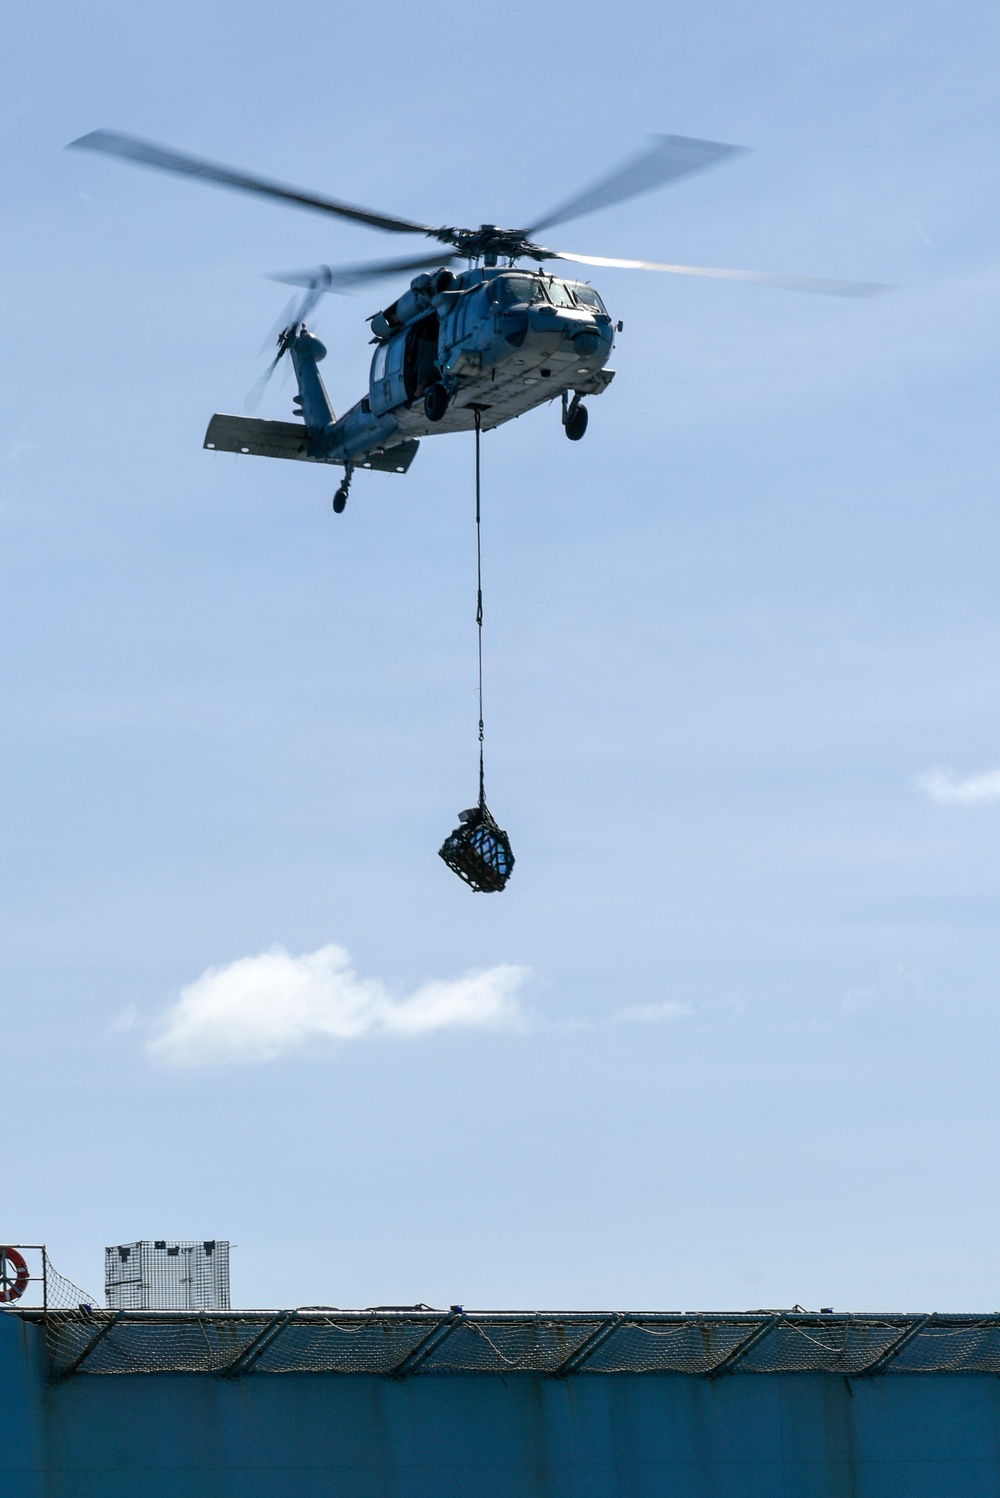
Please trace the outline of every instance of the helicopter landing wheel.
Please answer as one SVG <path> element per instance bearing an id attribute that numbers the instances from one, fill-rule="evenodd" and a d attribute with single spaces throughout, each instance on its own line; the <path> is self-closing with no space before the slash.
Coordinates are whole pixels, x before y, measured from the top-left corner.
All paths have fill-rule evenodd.
<path id="1" fill-rule="evenodd" d="M 588 410 L 581 403 L 569 416 L 565 424 L 565 434 L 569 440 L 578 441 L 584 436 L 588 425 Z"/>
<path id="2" fill-rule="evenodd" d="M 439 422 L 445 414 L 448 405 L 449 397 L 448 392 L 443 384 L 435 383 L 428 388 L 424 397 L 424 408 L 427 419 L 432 422 Z"/>
<path id="3" fill-rule="evenodd" d="M 349 463 L 346 467 L 345 475 L 333 498 L 332 506 L 334 513 L 340 514 L 344 511 L 354 470 L 354 465 Z"/>

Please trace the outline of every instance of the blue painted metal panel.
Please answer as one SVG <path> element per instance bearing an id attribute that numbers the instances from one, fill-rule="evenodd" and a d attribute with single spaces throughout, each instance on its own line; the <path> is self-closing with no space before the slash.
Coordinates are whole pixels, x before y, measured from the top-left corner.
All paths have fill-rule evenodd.
<path id="1" fill-rule="evenodd" d="M 1000 1493 L 1000 1380 L 986 1373 L 933 1373 L 854 1380 L 825 1373 L 750 1373 L 714 1380 L 683 1374 L 599 1374 L 557 1380 L 533 1374 L 444 1374 L 394 1381 L 367 1374 L 255 1374 L 231 1382 L 202 1374 L 80 1375 L 45 1388 L 39 1327 L 0 1315 L 0 1389 L 5 1415 L 16 1412 L 21 1429 L 4 1439 L 2 1498 L 275 1498 L 959 1498 L 997 1498 Z"/>
<path id="2" fill-rule="evenodd" d="M 16 1315 L 0 1314 L 0 1493 L 3 1498 L 45 1498 L 44 1477 L 45 1444 L 44 1440 L 45 1352 L 38 1328 L 24 1323 Z"/>

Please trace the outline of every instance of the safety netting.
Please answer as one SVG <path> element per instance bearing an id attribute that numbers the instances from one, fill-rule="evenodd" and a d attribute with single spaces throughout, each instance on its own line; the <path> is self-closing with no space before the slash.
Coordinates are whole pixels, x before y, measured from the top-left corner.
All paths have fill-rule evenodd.
<path id="1" fill-rule="evenodd" d="M 684 1373 L 713 1377 L 752 1373 L 819 1372 L 853 1377 L 926 1372 L 1000 1372 L 1000 1316 L 831 1314 L 803 1312 L 715 1313 L 559 1313 L 435 1311 L 345 1311 L 312 1308 L 285 1311 L 179 1312 L 104 1310 L 82 1303 L 72 1309 L 22 1310 L 12 1313 L 44 1323 L 53 1374 L 58 1379 L 78 1374 L 205 1373 L 226 1377 L 287 1373 L 370 1374 L 393 1378 L 439 1374 L 537 1374 L 560 1377 L 594 1374 Z"/>
<path id="2" fill-rule="evenodd" d="M 56 1269 L 43 1244 L 0 1246 L 0 1312 L 26 1309 L 75 1311 L 101 1305 L 101 1299 L 84 1290 Z"/>

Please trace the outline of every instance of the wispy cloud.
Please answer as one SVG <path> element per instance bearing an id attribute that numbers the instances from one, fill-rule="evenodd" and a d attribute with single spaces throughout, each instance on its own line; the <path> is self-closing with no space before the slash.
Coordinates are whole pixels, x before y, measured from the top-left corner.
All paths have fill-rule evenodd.
<path id="1" fill-rule="evenodd" d="M 616 1022 L 626 1022 L 656 1024 L 667 1022 L 690 1016 L 694 1011 L 690 1004 L 672 1001 L 660 1001 L 629 1006 L 617 1012 L 613 1017 Z"/>
<path id="2" fill-rule="evenodd" d="M 1000 768 L 963 777 L 950 770 L 937 768 L 918 777 L 916 784 L 931 800 L 943 804 L 955 804 L 976 805 L 1000 801 Z"/>
<path id="3" fill-rule="evenodd" d="M 629 1006 L 600 1015 L 570 1015 L 554 1019 L 533 1019 L 532 1028 L 553 1032 L 600 1032 L 624 1024 L 657 1025 L 695 1016 L 698 1011 L 694 1005 L 685 1002 L 671 1001 L 653 1001 Z"/>
<path id="4" fill-rule="evenodd" d="M 443 1030 L 469 1028 L 494 1030 L 521 1027 L 526 1020 L 517 996 L 528 974 L 524 968 L 504 964 L 455 979 L 427 982 L 405 996 L 393 996 L 380 980 L 359 978 L 345 949 L 332 945 L 296 956 L 279 947 L 208 970 L 186 987 L 163 1015 L 146 1049 L 152 1056 L 174 1067 L 240 1062 L 262 1062 L 328 1045 L 373 1036 L 413 1037 Z"/>
<path id="5" fill-rule="evenodd" d="M 134 1029 L 138 1021 L 138 1013 L 135 1003 L 129 1003 L 117 1014 L 108 1027 L 108 1033 L 113 1035 L 126 1033 Z"/>

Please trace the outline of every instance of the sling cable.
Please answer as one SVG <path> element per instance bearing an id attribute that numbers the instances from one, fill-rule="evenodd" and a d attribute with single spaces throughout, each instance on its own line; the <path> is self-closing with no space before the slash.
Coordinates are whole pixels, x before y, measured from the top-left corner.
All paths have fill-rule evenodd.
<path id="1" fill-rule="evenodd" d="M 483 686 L 483 610 L 481 520 L 481 409 L 474 406 L 475 428 L 475 512 L 477 567 L 477 601 L 476 616 L 478 651 L 478 684 L 479 796 L 477 806 L 459 813 L 459 825 L 446 839 L 438 854 L 453 872 L 474 890 L 480 892 L 497 892 L 504 889 L 514 866 L 514 858 L 507 834 L 498 825 L 487 807 L 485 796 Z"/>

